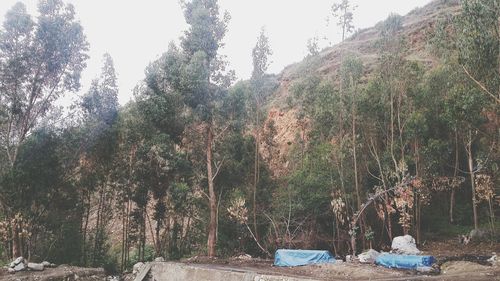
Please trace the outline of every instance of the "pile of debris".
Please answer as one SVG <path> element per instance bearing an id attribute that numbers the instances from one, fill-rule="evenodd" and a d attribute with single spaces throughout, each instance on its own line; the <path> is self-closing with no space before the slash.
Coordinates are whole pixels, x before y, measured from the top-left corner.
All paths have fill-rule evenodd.
<path id="1" fill-rule="evenodd" d="M 371 249 L 359 255 L 358 258 L 360 263 L 368 263 L 381 265 L 388 268 L 411 269 L 428 273 L 437 273 L 437 269 L 433 265 L 435 262 L 435 258 L 431 256 L 421 256 L 421 251 L 416 246 L 415 239 L 409 235 L 395 237 L 392 242 L 390 253 L 380 253 L 375 250 Z"/>
<path id="2" fill-rule="evenodd" d="M 46 268 L 52 268 L 56 267 L 56 265 L 47 261 L 43 261 L 42 263 L 35 263 L 29 262 L 23 257 L 17 257 L 13 262 L 12 261 L 7 269 L 9 273 L 14 274 L 17 272 L 28 270 L 29 271 L 42 271 Z"/>

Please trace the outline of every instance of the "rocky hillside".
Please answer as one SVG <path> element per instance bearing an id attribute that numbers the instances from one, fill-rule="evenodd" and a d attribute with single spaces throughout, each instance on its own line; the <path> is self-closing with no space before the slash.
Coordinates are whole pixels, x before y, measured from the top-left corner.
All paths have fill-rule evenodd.
<path id="1" fill-rule="evenodd" d="M 263 142 L 261 146 L 261 154 L 270 167 L 276 177 L 286 175 L 289 168 L 289 153 L 294 143 L 301 139 L 307 142 L 307 124 L 298 122 L 296 115 L 299 110 L 293 106 L 289 106 L 287 100 L 290 96 L 290 87 L 307 74 L 315 73 L 325 78 L 335 78 L 342 61 L 342 57 L 350 54 L 358 56 L 362 60 L 366 79 L 377 65 L 378 57 L 376 45 L 381 35 L 381 21 L 373 27 L 361 30 L 356 33 L 344 42 L 328 48 L 322 51 L 316 56 L 307 57 L 301 62 L 286 67 L 280 75 L 278 88 L 268 101 L 268 115 L 263 130 L 265 135 L 269 129 L 269 124 L 273 124 L 275 131 L 273 141 L 274 145 L 271 149 Z M 423 7 L 416 8 L 402 18 L 403 28 L 401 32 L 405 39 L 408 47 L 407 59 L 420 62 L 429 68 L 433 66 L 434 60 L 427 47 L 429 35 L 438 20 L 458 13 L 461 9 L 459 0 L 436 0 Z"/>

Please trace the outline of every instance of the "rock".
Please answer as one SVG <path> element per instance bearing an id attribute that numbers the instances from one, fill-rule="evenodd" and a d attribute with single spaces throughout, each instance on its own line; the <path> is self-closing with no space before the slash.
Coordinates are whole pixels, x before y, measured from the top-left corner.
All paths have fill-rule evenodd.
<path id="1" fill-rule="evenodd" d="M 247 254 L 242 254 L 236 257 L 234 258 L 237 260 L 252 260 L 252 256 Z"/>
<path id="2" fill-rule="evenodd" d="M 24 262 L 24 258 L 22 256 L 17 258 L 12 262 L 10 263 L 10 267 L 13 268 L 17 265 Z"/>
<path id="3" fill-rule="evenodd" d="M 32 270 L 33 271 L 43 271 L 44 269 L 44 265 L 40 263 L 28 263 L 28 266 L 27 264 L 28 269 Z"/>
<path id="4" fill-rule="evenodd" d="M 481 241 L 488 238 L 489 235 L 488 231 L 481 229 L 473 229 L 472 231 L 471 229 L 469 236 L 471 241 Z"/>
<path id="5" fill-rule="evenodd" d="M 13 267 L 13 268 L 16 272 L 25 270 L 26 268 L 26 264 L 23 262 L 22 262 L 18 264 Z"/>
<path id="6" fill-rule="evenodd" d="M 45 267 L 43 268 L 53 268 L 57 267 L 57 265 L 53 263 L 51 263 L 47 261 L 43 261 L 41 264 Z"/>
<path id="7" fill-rule="evenodd" d="M 145 264 L 141 262 L 139 262 L 133 265 L 133 274 L 135 274 L 139 273 L 144 266 Z"/>
<path id="8" fill-rule="evenodd" d="M 157 262 L 163 262 L 166 260 L 162 257 L 157 257 L 157 259 L 156 257 L 154 261 Z"/>
<path id="9" fill-rule="evenodd" d="M 7 272 L 8 270 L 8 273 L 13 274 L 17 273 L 15 272 L 17 271 L 13 268 L 8 268 Z"/>
<path id="10" fill-rule="evenodd" d="M 426 273 L 432 273 L 434 271 L 433 267 L 427 266 L 420 266 L 416 268 L 417 272 Z"/>
<path id="11" fill-rule="evenodd" d="M 377 251 L 372 249 L 369 249 L 369 250 L 359 255 L 358 256 L 360 262 L 363 263 L 375 263 L 376 258 L 381 254 Z"/>
<path id="12" fill-rule="evenodd" d="M 464 274 L 469 274 L 472 272 L 476 272 L 474 273 L 487 271 L 491 268 L 490 267 L 483 265 L 478 264 L 474 262 L 460 261 L 451 261 L 445 263 L 441 265 L 441 273 L 444 275 L 450 275 Z"/>
<path id="13" fill-rule="evenodd" d="M 498 258 L 496 254 L 497 253 L 491 253 L 493 254 L 492 257 L 487 260 L 489 262 L 493 265 L 494 265 L 498 262 Z"/>
<path id="14" fill-rule="evenodd" d="M 415 240 L 412 236 L 408 235 L 404 235 L 406 236 L 399 236 L 394 238 L 392 242 L 391 249 L 392 247 L 392 252 L 399 254 L 416 255 L 420 253 L 420 251 L 416 246 Z"/>

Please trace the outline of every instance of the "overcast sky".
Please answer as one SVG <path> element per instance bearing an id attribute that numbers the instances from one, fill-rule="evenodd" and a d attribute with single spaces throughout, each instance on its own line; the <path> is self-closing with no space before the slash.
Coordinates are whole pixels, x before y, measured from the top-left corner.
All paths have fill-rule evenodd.
<path id="1" fill-rule="evenodd" d="M 90 44 L 90 58 L 82 79 L 82 93 L 88 89 L 91 80 L 99 75 L 103 53 L 108 52 L 113 57 L 118 76 L 120 89 L 119 100 L 122 105 L 130 100 L 133 87 L 144 77 L 144 68 L 152 61 L 159 57 L 167 48 L 170 41 L 178 42 L 182 32 L 186 27 L 178 0 L 66 0 L 74 5 L 78 17 Z M 278 73 L 287 65 L 299 61 L 307 54 L 306 43 L 310 37 L 326 38 L 320 42 L 322 47 L 338 42 L 340 38 L 340 29 L 332 23 L 328 27 L 326 22 L 333 0 L 219 0 L 221 9 L 229 12 L 232 17 L 225 40 L 226 45 L 222 53 L 227 55 L 231 66 L 236 72 L 238 79 L 246 79 L 250 76 L 252 67 L 251 51 L 262 26 L 265 26 L 273 52 L 269 72 Z M 420 7 L 430 2 L 429 0 L 352 0 L 358 7 L 353 15 L 356 28 L 367 28 L 384 19 L 392 12 L 404 15 L 416 7 Z M 0 15 L 2 23 L 5 14 L 18 0 L 0 0 Z M 36 13 L 36 0 L 21 0 L 32 14 Z"/>

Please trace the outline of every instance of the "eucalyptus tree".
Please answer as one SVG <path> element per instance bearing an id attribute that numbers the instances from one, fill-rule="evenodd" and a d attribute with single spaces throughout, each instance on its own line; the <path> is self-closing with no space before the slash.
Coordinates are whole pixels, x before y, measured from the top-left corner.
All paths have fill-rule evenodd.
<path id="1" fill-rule="evenodd" d="M 260 116 L 261 112 L 261 105 L 263 101 L 263 95 L 265 79 L 265 75 L 270 63 L 269 60 L 269 56 L 273 54 L 269 43 L 269 39 L 265 33 L 265 29 L 262 28 L 255 46 L 252 51 L 253 67 L 251 82 L 255 104 L 255 149 L 254 172 L 253 194 L 252 209 L 252 213 L 254 230 L 257 240 L 259 240 L 259 234 L 257 228 L 257 203 L 256 205 L 257 188 L 259 181 L 260 166 L 259 162 L 260 154 L 260 134 L 261 120 Z"/>
<path id="2" fill-rule="evenodd" d="M 3 109 L 6 113 L 1 122 L 1 140 L 11 166 L 15 163 L 20 146 L 49 110 L 55 100 L 68 91 L 75 91 L 80 88 L 80 75 L 86 64 L 88 45 L 82 27 L 75 17 L 75 12 L 72 4 L 65 4 L 60 0 L 40 1 L 38 5 L 39 15 L 35 21 L 27 12 L 23 3 L 16 3 L 7 13 L 0 35 L 0 98 Z"/>
<path id="3" fill-rule="evenodd" d="M 184 16 L 189 27 L 181 39 L 181 44 L 185 62 L 184 70 L 185 86 L 183 93 L 187 104 L 192 110 L 197 119 L 201 123 L 203 130 L 203 137 L 205 144 L 204 152 L 206 156 L 206 180 L 208 187 L 208 198 L 210 214 L 209 218 L 207 247 L 209 256 L 213 258 L 216 254 L 217 232 L 217 194 L 214 182 L 223 164 L 222 159 L 215 161 L 214 156 L 214 143 L 225 134 L 224 120 L 217 119 L 217 111 L 221 101 L 227 91 L 227 87 L 230 85 L 233 75 L 225 75 L 227 64 L 219 54 L 219 49 L 224 46 L 222 41 L 227 31 L 227 24 L 230 18 L 227 12 L 221 17 L 218 0 L 194 0 L 183 3 Z"/>
<path id="4" fill-rule="evenodd" d="M 87 229 L 91 206 L 97 203 L 97 217 L 93 237 L 92 265 L 99 265 L 106 253 L 103 247 L 106 241 L 106 226 L 112 216 L 111 207 L 113 187 L 111 179 L 113 155 L 116 151 L 116 142 L 117 134 L 115 125 L 118 113 L 118 92 L 117 79 L 112 58 L 109 54 L 104 54 L 101 75 L 93 80 L 87 93 L 83 95 L 79 104 L 82 112 L 82 154 L 81 158 L 83 163 L 81 171 L 86 170 L 86 176 L 79 179 L 87 182 L 82 184 L 82 198 L 86 208 L 84 219 L 82 257 L 83 255 L 83 264 L 87 262 Z M 97 191 L 97 198 L 93 199 L 93 193 Z"/>
<path id="5" fill-rule="evenodd" d="M 6 156 L 11 170 L 15 166 L 21 146 L 26 140 L 51 108 L 54 101 L 64 94 L 69 91 L 77 91 L 80 86 L 80 75 L 85 66 L 87 55 L 88 45 L 82 27 L 75 17 L 74 7 L 59 0 L 52 1 L 40 1 L 38 5 L 38 15 L 36 19 L 29 15 L 24 4 L 20 3 L 15 4 L 7 13 L 0 34 L 0 109 L 2 113 L 0 117 L 0 141 L 2 145 L 2 151 Z M 9 201 L 1 200 L 1 205 L 8 218 L 15 212 L 9 205 Z M 13 256 L 20 256 L 19 238 L 14 234 Z"/>

